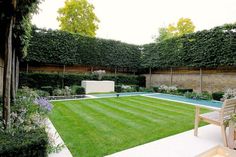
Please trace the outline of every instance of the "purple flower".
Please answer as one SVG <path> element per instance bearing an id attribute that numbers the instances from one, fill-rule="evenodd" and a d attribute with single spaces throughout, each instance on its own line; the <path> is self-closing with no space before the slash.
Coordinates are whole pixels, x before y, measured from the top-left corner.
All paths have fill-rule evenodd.
<path id="1" fill-rule="evenodd" d="M 41 98 L 36 98 L 34 102 L 34 103 L 38 105 L 42 108 L 48 111 L 51 111 L 52 109 L 52 104 L 45 98 L 39 97 Z"/>

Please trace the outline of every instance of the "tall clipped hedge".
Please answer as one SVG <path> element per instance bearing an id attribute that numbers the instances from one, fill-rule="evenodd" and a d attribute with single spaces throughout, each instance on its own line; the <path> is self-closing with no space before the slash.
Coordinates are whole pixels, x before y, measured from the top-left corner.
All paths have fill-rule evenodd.
<path id="1" fill-rule="evenodd" d="M 189 34 L 179 37 L 168 39 L 156 44 L 150 44 L 144 45 L 143 51 L 142 62 L 143 67 L 148 68 L 158 68 L 181 67 L 213 67 L 236 66 L 236 23 L 231 25 L 225 25 L 221 27 L 216 27 L 212 29 Z"/>
<path id="2" fill-rule="evenodd" d="M 26 62 L 33 63 L 49 64 L 72 65 L 79 65 L 98 66 L 118 68 L 127 68 L 135 70 L 139 67 L 140 63 L 141 53 L 139 47 L 135 45 L 123 43 L 118 41 L 87 37 L 76 34 L 60 31 L 46 30 L 42 29 L 34 28 L 32 33 L 32 37 L 28 51 L 28 55 L 25 59 Z"/>
<path id="3" fill-rule="evenodd" d="M 115 68 L 126 68 L 137 71 L 143 68 L 159 68 L 182 67 L 206 68 L 211 66 L 211 68 L 229 66 L 236 66 L 236 24 L 230 24 L 213 28 L 214 29 L 200 31 L 179 37 L 168 39 L 158 43 L 153 43 L 140 46 L 128 44 L 117 41 L 86 37 L 61 31 L 46 30 L 35 28 L 33 32 L 27 57 L 25 60 L 30 63 L 73 65 L 74 64 L 80 65 L 97 66 Z"/>

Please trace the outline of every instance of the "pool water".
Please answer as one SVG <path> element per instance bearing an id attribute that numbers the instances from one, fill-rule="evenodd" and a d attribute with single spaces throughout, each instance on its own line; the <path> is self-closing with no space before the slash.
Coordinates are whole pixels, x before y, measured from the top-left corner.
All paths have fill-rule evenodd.
<path id="1" fill-rule="evenodd" d="M 193 99 L 187 98 L 183 96 L 179 96 L 167 94 L 159 93 L 152 93 L 150 94 L 146 94 L 144 95 L 150 96 L 156 98 L 171 100 L 176 101 L 180 101 L 184 103 L 188 103 L 195 104 L 203 105 L 211 107 L 221 108 L 223 104 L 223 103 L 219 101 L 209 100 L 205 100 Z"/>
<path id="2" fill-rule="evenodd" d="M 120 97 L 127 96 L 139 96 L 137 95 L 147 96 L 155 98 L 158 98 L 168 100 L 179 102 L 195 104 L 209 106 L 209 107 L 220 108 L 222 107 L 223 103 L 219 101 L 209 100 L 205 100 L 193 99 L 187 98 L 183 96 L 180 96 L 168 94 L 159 93 L 137 92 L 128 92 L 126 93 L 118 93 Z M 94 94 L 92 95 L 99 98 L 108 97 L 116 97 L 117 95 L 117 93 L 112 93 L 108 94 Z"/>

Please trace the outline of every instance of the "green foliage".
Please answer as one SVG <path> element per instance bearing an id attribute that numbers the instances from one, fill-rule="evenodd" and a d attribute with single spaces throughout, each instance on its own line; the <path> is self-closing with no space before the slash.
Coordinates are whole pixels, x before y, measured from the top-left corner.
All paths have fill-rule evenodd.
<path id="1" fill-rule="evenodd" d="M 58 88 L 56 90 L 55 88 L 52 92 L 52 95 L 55 96 L 63 96 L 64 94 L 63 90 Z"/>
<path id="2" fill-rule="evenodd" d="M 85 88 L 84 87 L 78 86 L 76 90 L 76 95 L 86 94 L 85 93 Z"/>
<path id="3" fill-rule="evenodd" d="M 122 86 L 120 85 L 115 85 L 115 92 L 120 93 L 122 92 Z"/>
<path id="4" fill-rule="evenodd" d="M 45 97 L 50 96 L 50 93 L 46 91 L 42 90 L 35 90 L 36 93 L 41 97 Z"/>
<path id="5" fill-rule="evenodd" d="M 84 74 L 65 74 L 64 77 L 62 75 L 54 73 L 28 73 L 21 72 L 20 75 L 20 79 L 19 84 L 20 82 L 20 87 L 23 86 L 27 86 L 31 88 L 41 89 L 50 92 L 48 93 L 52 93 L 52 89 L 58 88 L 62 88 L 62 83 L 63 81 L 65 86 L 80 85 L 82 80 L 95 80 L 98 78 L 94 75 Z M 130 84 L 134 85 L 145 86 L 145 77 L 143 76 L 129 75 L 108 75 L 108 74 L 103 77 L 103 80 L 111 80 L 115 81 L 116 84 Z"/>
<path id="6" fill-rule="evenodd" d="M 193 92 L 193 89 L 185 89 L 181 88 L 179 89 L 178 87 L 177 91 L 178 93 L 182 93 L 183 94 L 187 92 Z"/>
<path id="7" fill-rule="evenodd" d="M 0 34 L 1 38 L 0 41 L 0 45 L 1 47 L 4 42 L 5 38 L 4 38 L 7 25 L 6 24 L 12 16 L 14 18 L 13 29 L 13 36 L 12 34 L 13 40 L 13 48 L 16 52 L 16 55 L 21 57 L 26 55 L 27 51 L 27 47 L 29 46 L 29 42 L 31 35 L 30 36 L 31 30 L 31 23 L 30 25 L 31 14 L 37 12 L 38 6 L 37 8 L 38 4 L 43 0 L 25 0 L 17 1 L 16 6 L 16 7 L 13 11 L 12 1 L 5 1 L 7 0 L 0 2 Z"/>
<path id="8" fill-rule="evenodd" d="M 156 92 L 160 92 L 160 90 L 158 86 L 154 87 L 153 86 L 153 91 Z"/>
<path id="9" fill-rule="evenodd" d="M 171 33 L 166 29 L 168 28 L 163 27 L 159 28 L 159 36 L 154 40 L 158 43 L 165 40 L 173 37 Z"/>
<path id="10" fill-rule="evenodd" d="M 172 24 L 171 24 L 167 27 L 167 31 L 170 35 L 169 36 L 175 37 L 184 35 L 185 34 L 193 33 L 195 28 L 194 24 L 192 23 L 191 19 L 187 18 L 180 18 L 178 21 L 176 26 L 175 26 Z"/>
<path id="11" fill-rule="evenodd" d="M 187 18 L 180 18 L 178 21 L 176 26 L 173 24 L 169 24 L 167 28 L 163 27 L 159 28 L 159 36 L 154 40 L 158 43 L 171 38 L 181 36 L 185 34 L 193 33 L 195 28 L 194 24 L 192 23 L 191 19 Z"/>
<path id="12" fill-rule="evenodd" d="M 46 64 L 73 65 L 79 65 L 96 66 L 109 67 L 113 69 L 118 68 L 127 68 L 131 71 L 136 71 L 140 65 L 140 61 L 141 53 L 139 47 L 135 45 L 123 43 L 118 41 L 101 39 L 97 38 L 92 38 L 66 32 L 60 31 L 55 31 L 39 29 L 34 29 L 31 40 L 29 50 L 28 48 L 29 53 L 25 61 L 34 64 L 39 64 L 37 63 Z"/>
<path id="13" fill-rule="evenodd" d="M 209 100 L 213 99 L 212 98 L 211 94 L 210 94 L 207 92 L 198 93 L 194 92 L 187 92 L 183 95 L 187 98 L 194 99 Z"/>
<path id="14" fill-rule="evenodd" d="M 13 138 L 11 134 L 5 132 L 1 132 L 0 135 L 0 156 L 3 157 L 17 157 L 15 156 L 24 157 L 47 157 L 47 153 L 48 139 L 47 134 L 44 129 L 35 129 L 37 130 L 32 130 L 29 132 L 23 132 L 15 134 Z"/>
<path id="15" fill-rule="evenodd" d="M 72 92 L 71 88 L 67 86 L 66 86 L 62 89 L 57 88 L 52 91 L 52 95 L 55 96 L 71 96 Z"/>
<path id="16" fill-rule="evenodd" d="M 216 100 L 220 101 L 221 99 L 222 97 L 223 99 L 224 92 L 218 91 L 220 92 L 216 92 L 212 93 L 212 97 L 215 101 Z"/>
<path id="17" fill-rule="evenodd" d="M 151 88 L 147 88 L 141 87 L 139 88 L 139 92 L 150 92 L 151 93 L 155 91 Z"/>
<path id="18" fill-rule="evenodd" d="M 24 87 L 18 90 L 14 105 L 12 105 L 11 110 L 10 119 L 11 127 L 10 127 L 2 131 L 2 123 L 0 123 L 0 156 L 7 157 L 20 156 L 25 157 L 29 157 L 33 156 L 38 157 L 47 157 L 47 150 L 51 144 L 48 136 L 45 130 L 46 125 L 45 120 L 48 113 L 52 109 L 52 105 L 45 99 L 40 97 L 37 92 L 27 87 Z"/>
<path id="19" fill-rule="evenodd" d="M 40 89 L 43 91 L 45 91 L 49 93 L 49 95 L 52 95 L 53 87 L 51 86 L 42 86 Z M 27 84 L 27 80 L 25 80 L 25 84 Z M 26 78 L 24 77 L 24 79 L 28 79 Z"/>
<path id="20" fill-rule="evenodd" d="M 142 60 L 142 65 L 146 68 L 152 67 L 153 68 L 158 68 L 181 67 L 193 67 L 197 68 L 202 67 L 202 68 L 207 67 L 214 67 L 236 66 L 236 33 L 235 28 L 236 30 L 236 24 L 232 24 L 230 25 L 225 25 L 221 27 L 217 27 L 209 30 L 200 31 L 195 33 L 185 35 L 180 37 L 176 37 L 168 39 L 156 44 L 152 44 L 144 45 Z"/>
<path id="21" fill-rule="evenodd" d="M 70 85 L 71 91 L 72 96 L 73 95 L 77 95 L 76 90 L 81 86 L 76 85 L 72 85 L 71 87 Z"/>
<path id="22" fill-rule="evenodd" d="M 91 4 L 86 0 L 67 0 L 65 1 L 65 5 L 64 7 L 59 9 L 58 11 L 59 15 L 57 19 L 60 23 L 60 26 L 61 30 L 66 31 L 73 33 L 78 33 L 85 36 L 89 36 L 94 37 L 96 34 L 96 30 L 98 29 L 98 25 L 97 24 L 99 21 L 94 12 L 94 6 Z"/>
<path id="23" fill-rule="evenodd" d="M 192 67 L 196 68 L 228 66 L 236 66 L 236 33 L 235 31 L 236 27 L 235 23 L 230 25 L 224 25 L 224 26 L 185 35 L 168 39 L 158 43 L 153 43 L 140 46 L 126 44 L 118 41 L 84 37 L 77 34 L 73 34 L 61 31 L 54 31 L 38 29 L 34 29 L 29 49 L 29 54 L 25 60 L 27 62 L 33 64 L 43 64 L 76 65 L 97 66 L 108 67 L 113 69 L 118 68 L 125 68 L 131 71 L 136 71 L 145 68 L 159 68 L 182 67 Z"/>

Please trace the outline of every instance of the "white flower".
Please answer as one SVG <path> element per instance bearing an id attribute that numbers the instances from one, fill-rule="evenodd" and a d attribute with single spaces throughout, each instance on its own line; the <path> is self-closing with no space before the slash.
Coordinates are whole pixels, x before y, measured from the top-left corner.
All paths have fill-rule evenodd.
<path id="1" fill-rule="evenodd" d="M 227 89 L 223 96 L 224 99 L 230 99 L 236 97 L 236 89 Z"/>

